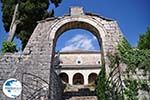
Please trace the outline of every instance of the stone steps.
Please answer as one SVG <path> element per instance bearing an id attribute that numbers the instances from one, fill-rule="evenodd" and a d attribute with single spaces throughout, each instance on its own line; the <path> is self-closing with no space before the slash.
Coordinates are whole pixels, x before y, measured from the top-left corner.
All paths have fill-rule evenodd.
<path id="1" fill-rule="evenodd" d="M 98 100 L 96 96 L 79 96 L 77 97 L 73 97 L 67 100 Z"/>
<path id="2" fill-rule="evenodd" d="M 95 91 L 94 91 L 89 88 L 81 86 L 76 86 L 78 87 L 71 86 L 73 87 L 66 88 L 64 91 L 62 98 L 62 100 L 98 100 L 95 94 Z"/>

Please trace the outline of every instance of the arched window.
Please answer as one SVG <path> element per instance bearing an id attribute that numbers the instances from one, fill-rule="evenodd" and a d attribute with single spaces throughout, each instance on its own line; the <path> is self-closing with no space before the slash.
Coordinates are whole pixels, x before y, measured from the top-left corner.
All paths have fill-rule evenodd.
<path id="1" fill-rule="evenodd" d="M 97 74 L 95 73 L 91 73 L 88 77 L 88 82 L 89 84 L 94 83 L 95 83 L 97 76 Z"/>
<path id="2" fill-rule="evenodd" d="M 73 77 L 73 85 L 83 85 L 84 83 L 84 78 L 82 74 L 80 73 L 76 73 Z"/>
<path id="3" fill-rule="evenodd" d="M 59 76 L 63 82 L 68 83 L 69 81 L 68 75 L 65 73 L 60 73 Z"/>

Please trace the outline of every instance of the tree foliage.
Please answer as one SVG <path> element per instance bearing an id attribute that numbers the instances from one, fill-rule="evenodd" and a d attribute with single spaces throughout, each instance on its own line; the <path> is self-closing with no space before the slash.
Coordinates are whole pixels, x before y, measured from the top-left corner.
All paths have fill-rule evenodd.
<path id="1" fill-rule="evenodd" d="M 120 42 L 118 49 L 121 56 L 121 58 L 122 62 L 126 64 L 128 68 L 127 67 L 127 71 L 130 71 L 135 72 L 135 71 L 137 68 L 142 69 L 145 71 L 149 71 L 150 73 L 150 66 L 149 68 L 150 64 L 150 58 L 149 60 L 150 56 L 150 50 L 146 49 L 148 50 L 141 49 L 143 50 L 141 50 L 137 48 L 130 48 L 130 47 L 126 41 L 126 40 L 123 39 L 122 42 Z"/>
<path id="2" fill-rule="evenodd" d="M 103 67 L 97 79 L 97 85 L 96 92 L 99 100 L 107 100 L 109 96 L 110 97 L 109 100 L 123 100 L 122 94 L 123 94 L 127 100 L 138 100 L 138 91 L 139 89 L 150 92 L 150 87 L 147 82 L 139 79 L 133 79 L 132 77 L 128 77 L 124 79 L 124 85 L 118 85 L 121 86 L 123 91 L 121 92 L 123 93 L 119 95 L 117 94 L 119 94 L 117 90 L 118 90 L 116 85 L 113 84 L 116 82 L 109 81 L 109 78 L 110 76 L 110 80 L 112 77 L 113 79 L 113 74 L 111 73 L 115 72 L 116 73 L 117 71 L 112 70 L 107 78 L 105 75 L 106 72 L 105 71 Z M 117 64 L 119 68 L 119 65 L 123 63 L 126 64 L 127 68 L 126 69 L 126 74 L 128 75 L 130 71 L 133 75 L 134 72 L 136 75 L 136 69 L 141 69 L 145 71 L 145 73 L 148 72 L 150 72 L 150 50 L 148 49 L 143 49 L 141 50 L 137 48 L 132 48 L 131 46 L 125 38 L 123 38 L 120 42 L 118 46 L 118 51 L 117 53 L 113 55 L 109 55 L 107 56 L 109 59 L 110 63 L 109 67 L 112 68 L 116 66 L 117 69 Z M 120 81 L 121 82 L 122 82 L 120 77 L 120 79 L 118 78 Z M 112 82 L 112 85 L 108 85 L 111 84 Z M 110 82 L 107 82 L 108 81 Z M 110 84 L 107 84 L 108 83 Z M 146 100 L 146 97 L 145 98 Z M 110 99 L 111 98 L 113 99 Z"/>
<path id="3" fill-rule="evenodd" d="M 17 45 L 13 42 L 10 42 L 4 41 L 2 47 L 3 45 L 2 49 L 2 53 L 8 53 L 6 52 L 13 53 L 17 51 L 16 46 Z"/>
<path id="4" fill-rule="evenodd" d="M 137 80 L 133 79 L 129 79 L 125 80 L 126 89 L 125 90 L 126 99 L 129 100 L 138 100 L 137 95 L 138 97 L 138 84 Z"/>
<path id="5" fill-rule="evenodd" d="M 97 78 L 96 94 L 97 94 L 99 100 L 124 100 L 123 90 L 123 86 L 122 81 L 120 75 L 121 74 L 120 67 L 120 57 L 116 52 L 114 55 L 110 54 L 107 55 L 109 59 L 108 58 L 109 62 L 109 68 L 111 69 L 111 73 L 110 71 L 109 75 L 106 76 L 106 72 L 104 64 L 102 67 L 100 68 L 102 68 L 98 77 Z"/>
<path id="6" fill-rule="evenodd" d="M 150 49 L 150 27 L 148 27 L 147 32 L 141 35 L 140 35 L 138 43 L 138 48 L 141 49 Z"/>
<path id="7" fill-rule="evenodd" d="M 126 95 L 126 99 L 129 100 L 138 100 L 137 95 L 138 97 L 138 92 L 137 92 L 139 89 L 142 90 L 149 92 L 149 89 L 150 87 L 147 82 L 140 82 L 144 80 L 139 79 L 134 79 L 132 78 L 134 77 L 129 77 L 130 76 L 129 73 L 130 72 L 137 74 L 136 73 L 136 69 L 140 69 L 144 70 L 145 73 L 150 72 L 150 50 L 148 49 L 141 49 L 141 50 L 137 48 L 129 48 L 129 46 L 127 42 L 123 39 L 120 43 L 118 47 L 119 53 L 121 56 L 121 62 L 126 64 L 127 68 L 126 67 L 126 72 L 129 75 L 128 77 L 126 80 L 125 78 L 125 92 L 124 94 Z M 145 88 L 146 85 L 146 90 Z M 139 77 L 138 75 L 137 77 Z M 145 98 L 146 100 L 146 97 Z"/>
<path id="8" fill-rule="evenodd" d="M 106 84 L 106 75 L 105 66 L 103 65 L 101 70 L 97 78 L 96 83 L 96 93 L 98 97 L 98 100 L 105 100 L 106 96 L 105 98 Z"/>
<path id="9" fill-rule="evenodd" d="M 23 48 L 24 48 L 28 40 L 31 35 L 37 24 L 37 21 L 44 19 L 48 17 L 50 17 L 54 16 L 54 11 L 52 10 L 49 12 L 48 10 L 50 2 L 51 1 L 57 7 L 61 1 L 62 0 L 1 0 L 2 4 L 2 8 L 3 16 L 4 27 L 7 33 L 8 32 L 9 32 L 10 25 L 12 20 L 14 10 L 17 3 L 19 3 L 19 6 L 18 11 L 16 17 L 16 19 L 20 21 L 20 22 L 17 27 L 16 34 L 16 35 L 22 42 Z"/>

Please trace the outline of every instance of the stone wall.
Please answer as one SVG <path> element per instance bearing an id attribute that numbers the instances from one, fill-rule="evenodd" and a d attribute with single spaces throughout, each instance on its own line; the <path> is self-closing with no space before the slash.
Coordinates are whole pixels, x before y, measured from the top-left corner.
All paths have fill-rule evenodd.
<path id="1" fill-rule="evenodd" d="M 129 78 L 133 80 L 136 80 L 138 84 L 138 92 L 137 90 L 138 94 L 138 100 L 150 100 L 150 91 L 149 91 L 147 86 L 146 88 L 146 84 L 147 84 L 150 88 L 150 76 L 149 72 L 145 72 L 145 71 L 141 69 L 137 69 L 136 68 L 135 73 L 130 72 L 129 74 L 125 73 L 124 72 L 124 77 L 125 79 L 129 79 Z M 144 83 L 145 85 L 142 85 L 142 88 L 141 85 L 142 84 Z M 146 98 L 148 99 L 145 99 Z"/>
<path id="2" fill-rule="evenodd" d="M 47 96 L 49 95 L 48 87 L 49 85 L 49 83 L 51 87 L 50 96 L 51 98 L 55 98 L 54 100 L 59 100 L 59 99 L 55 99 L 58 98 L 59 97 L 60 99 L 62 91 L 63 87 L 63 86 L 61 81 L 57 75 L 54 71 L 55 70 L 51 70 L 47 67 L 45 70 L 44 65 L 46 65 L 46 64 L 38 62 L 38 63 L 33 59 L 31 55 L 10 54 L 0 55 L 0 81 L 1 85 L 0 88 L 2 89 L 2 85 L 5 81 L 6 80 L 10 78 L 15 78 L 21 82 L 22 82 L 23 86 L 23 90 L 22 95 L 21 95 L 16 99 L 19 100 L 28 100 L 32 98 L 39 98 L 44 95 Z M 2 90 L 1 89 L 0 91 L 0 100 L 11 100 L 3 94 Z M 47 92 L 41 94 L 41 92 L 45 91 L 45 87 Z M 49 82 L 49 77 L 51 78 L 51 82 L 50 84 Z M 38 94 L 40 95 L 34 97 L 34 95 L 35 95 Z M 26 89 L 28 88 L 26 87 L 32 87 L 30 88 Z M 42 90 L 38 90 L 42 88 Z M 41 67 L 39 68 L 38 68 L 39 66 Z M 37 69 L 35 69 L 36 67 L 37 67 Z M 51 72 L 51 73 L 48 72 L 52 71 Z M 35 83 L 38 82 L 38 84 Z M 29 90 L 30 92 L 30 93 L 28 92 Z M 38 58 L 37 59 L 38 61 Z M 51 76 L 53 77 L 50 77 Z M 36 89 L 33 89 L 34 88 Z"/>
<path id="3" fill-rule="evenodd" d="M 58 76 L 54 70 L 51 70 L 51 72 L 53 76 L 51 78 L 51 83 L 52 81 L 51 86 L 51 90 L 50 93 L 51 91 L 51 96 L 50 100 L 61 100 L 62 94 L 65 87 L 61 80 Z"/>
<path id="4" fill-rule="evenodd" d="M 6 54 L 4 55 L 0 55 L 0 79 L 5 80 L 12 77 L 16 78 L 20 80 L 21 77 L 18 77 L 21 75 L 18 75 L 19 73 L 20 74 L 19 70 L 17 69 L 19 69 L 23 66 L 20 65 L 21 59 L 21 57 L 17 54 Z M 18 73 L 18 74 L 16 74 L 17 71 Z"/>
<path id="5" fill-rule="evenodd" d="M 19 80 L 20 82 L 21 80 L 21 74 L 19 70 L 18 69 L 22 67 L 19 63 L 20 58 L 19 55 L 15 54 L 8 54 L 4 55 L 0 55 L 0 83 L 1 81 L 0 89 L 1 87 L 0 94 L 0 100 L 13 100 L 5 96 L 3 92 L 2 91 L 2 86 L 5 81 L 10 78 L 15 78 Z M 16 73 L 17 71 L 17 75 Z M 19 98 L 17 99 L 19 100 Z"/>

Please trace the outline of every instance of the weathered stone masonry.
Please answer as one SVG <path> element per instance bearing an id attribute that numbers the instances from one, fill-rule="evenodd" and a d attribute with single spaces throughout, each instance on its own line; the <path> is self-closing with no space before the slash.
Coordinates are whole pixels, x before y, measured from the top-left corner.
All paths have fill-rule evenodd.
<path id="1" fill-rule="evenodd" d="M 59 17 L 49 18 L 42 21 L 39 21 L 37 26 L 32 34 L 22 54 L 23 55 L 15 54 L 7 54 L 1 57 L 0 60 L 0 79 L 4 79 L 5 80 L 12 77 L 16 78 L 22 82 L 23 82 L 23 92 L 21 96 L 17 98 L 18 100 L 22 99 L 24 100 L 28 99 L 32 95 L 37 91 L 40 93 L 40 88 L 44 89 L 43 85 L 40 85 L 43 84 L 51 84 L 49 85 L 50 87 L 46 89 L 50 91 L 46 94 L 50 94 L 51 100 L 57 100 L 61 97 L 61 93 L 58 92 L 61 90 L 61 83 L 58 77 L 57 79 L 54 73 L 53 68 L 53 61 L 56 42 L 60 35 L 64 32 L 71 29 L 81 28 L 87 30 L 91 32 L 97 37 L 98 41 L 102 48 L 102 59 L 105 61 L 106 65 L 107 73 L 109 73 L 109 68 L 107 65 L 107 59 L 106 54 L 109 52 L 115 52 L 118 44 L 121 38 L 123 37 L 121 32 L 116 21 L 105 18 L 104 17 L 89 13 L 84 12 L 82 7 L 72 7 L 70 11 L 71 11 L 69 15 L 66 15 L 62 17 Z M 0 98 L 4 98 L 1 100 L 6 100 L 4 95 L 3 94 Z M 40 98 L 39 94 L 36 98 Z M 37 84 L 36 81 L 40 83 L 40 84 Z M 7 100 L 9 100 L 8 97 Z M 29 87 L 31 86 L 32 88 Z"/>

